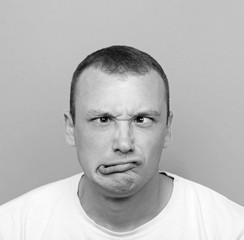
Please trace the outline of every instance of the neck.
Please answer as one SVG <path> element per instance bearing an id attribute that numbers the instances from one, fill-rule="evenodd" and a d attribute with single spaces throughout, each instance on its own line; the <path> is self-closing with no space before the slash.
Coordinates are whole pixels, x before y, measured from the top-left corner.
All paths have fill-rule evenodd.
<path id="1" fill-rule="evenodd" d="M 95 191 L 91 191 L 91 187 L 87 186 L 85 176 L 81 179 L 79 187 L 79 194 L 80 202 L 84 210 L 90 218 L 94 220 L 98 224 L 108 229 L 119 232 L 130 231 L 144 224 L 152 219 L 159 214 L 168 202 L 171 196 L 173 185 L 172 179 L 162 174 L 157 174 L 149 183 L 133 195 L 128 197 L 116 198 L 108 197 Z"/>

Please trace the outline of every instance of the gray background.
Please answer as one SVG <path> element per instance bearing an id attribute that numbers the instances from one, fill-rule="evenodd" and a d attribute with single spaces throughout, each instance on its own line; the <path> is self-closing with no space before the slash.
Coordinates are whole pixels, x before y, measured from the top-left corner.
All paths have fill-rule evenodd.
<path id="1" fill-rule="evenodd" d="M 161 168 L 205 185 L 244 205 L 243 187 L 244 183 L 244 107 L 244 65 L 244 0 L 229 1 L 161 0 L 156 1 L 134 0 L 65 1 L 61 0 L 38 1 L 28 0 L 1 0 L 0 15 L 0 102 L 1 106 L 0 129 L 0 204 L 34 188 L 52 181 L 67 177 L 80 171 L 74 149 L 66 145 L 64 138 L 63 110 L 68 109 L 70 80 L 75 67 L 86 55 L 100 48 L 115 44 L 132 45 L 149 53 L 161 63 L 169 78 L 171 90 L 171 107 L 174 112 L 173 133 L 173 142 L 171 147 L 164 152 L 161 164 Z"/>

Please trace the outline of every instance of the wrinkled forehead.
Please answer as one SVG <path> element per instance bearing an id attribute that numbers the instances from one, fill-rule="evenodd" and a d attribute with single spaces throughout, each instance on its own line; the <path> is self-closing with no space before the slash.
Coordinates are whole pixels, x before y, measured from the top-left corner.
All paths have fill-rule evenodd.
<path id="1" fill-rule="evenodd" d="M 76 109 L 83 112 L 88 111 L 91 109 L 108 111 L 130 113 L 132 112 L 148 110 L 153 111 L 162 111 L 162 108 L 166 109 L 165 93 L 164 84 L 160 76 L 155 70 L 142 75 L 126 73 L 128 74 L 109 74 L 94 68 L 89 68 L 80 77 L 77 87 L 76 100 Z"/>
<path id="2" fill-rule="evenodd" d="M 158 89 L 162 90 L 160 95 L 166 97 L 166 92 L 163 79 L 162 78 L 155 70 L 151 69 L 144 73 L 130 72 L 122 72 L 124 71 L 113 73 L 109 72 L 100 68 L 101 67 L 90 66 L 82 72 L 78 78 L 77 88 L 76 90 L 76 94 L 80 95 L 86 88 L 94 88 L 94 89 L 98 86 L 103 87 L 104 81 L 102 80 L 107 79 L 111 83 L 107 82 L 107 84 L 114 85 L 114 81 L 118 80 L 121 81 L 129 81 L 136 78 L 141 80 L 141 83 L 148 87 L 150 89 L 156 83 Z M 119 82 L 116 83 L 119 84 Z"/>

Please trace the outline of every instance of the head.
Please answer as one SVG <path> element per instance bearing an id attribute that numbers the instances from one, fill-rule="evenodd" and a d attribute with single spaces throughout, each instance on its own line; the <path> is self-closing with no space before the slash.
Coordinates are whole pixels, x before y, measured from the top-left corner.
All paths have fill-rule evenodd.
<path id="1" fill-rule="evenodd" d="M 79 65 L 74 73 L 71 86 L 70 111 L 65 113 L 66 127 L 66 138 L 68 143 L 76 148 L 78 158 L 84 173 L 83 181 L 88 188 L 110 197 L 123 197 L 132 195 L 142 189 L 158 175 L 159 163 L 163 148 L 168 146 L 171 134 L 170 129 L 172 115 L 169 109 L 169 92 L 167 79 L 160 65 L 151 57 L 147 54 L 130 47 L 120 46 L 114 46 L 96 52 L 90 55 L 83 61 Z"/>
<path id="2" fill-rule="evenodd" d="M 92 66 L 92 67 L 97 68 L 109 74 L 130 74 L 143 75 L 147 73 L 151 70 L 155 70 L 160 76 L 164 84 L 165 90 L 164 94 L 167 107 L 167 122 L 170 115 L 170 101 L 169 86 L 167 77 L 159 63 L 153 58 L 148 54 L 132 47 L 126 46 L 112 46 L 97 51 L 87 56 L 77 67 L 73 75 L 71 84 L 70 99 L 70 112 L 74 125 L 75 123 L 75 113 L 76 91 L 76 87 L 80 76 L 84 70 Z"/>

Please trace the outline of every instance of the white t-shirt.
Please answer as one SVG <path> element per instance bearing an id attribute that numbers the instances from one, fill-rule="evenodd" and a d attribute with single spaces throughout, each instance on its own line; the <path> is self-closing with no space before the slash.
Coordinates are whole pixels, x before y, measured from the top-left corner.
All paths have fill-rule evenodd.
<path id="1" fill-rule="evenodd" d="M 143 225 L 129 232 L 114 232 L 98 225 L 86 215 L 80 204 L 79 200 L 77 196 L 78 184 L 82 174 L 79 174 L 69 178 L 43 186 L 5 204 L 0 207 L 0 240 L 116 240 L 120 239 L 129 240 L 156 240 L 160 239 L 169 240 L 207 240 L 244 240 L 244 208 L 232 202 L 223 196 L 205 187 L 172 174 L 166 174 L 174 178 L 174 186 L 171 198 L 166 206 L 155 218 Z"/>

